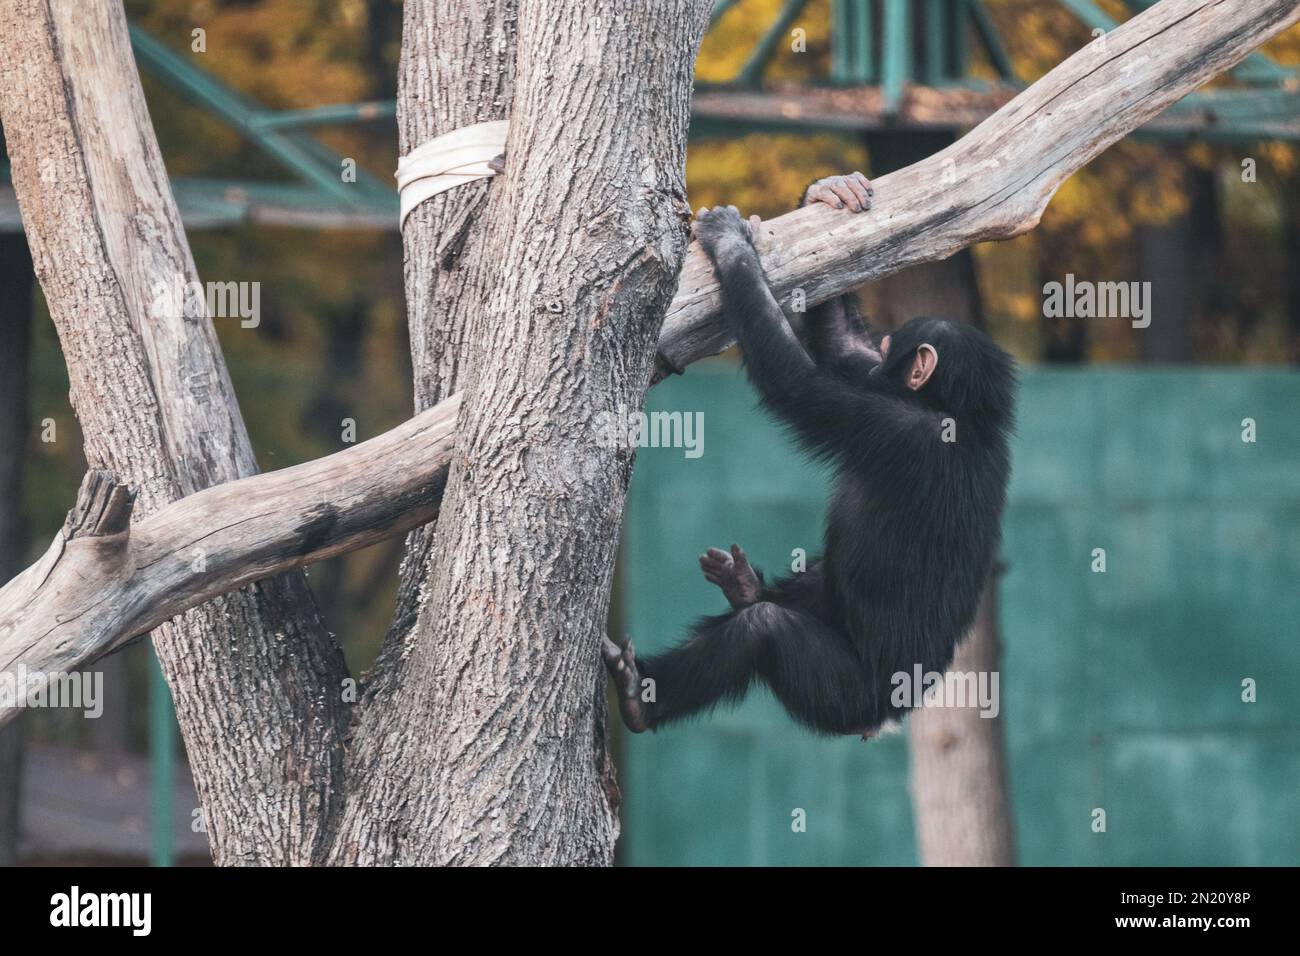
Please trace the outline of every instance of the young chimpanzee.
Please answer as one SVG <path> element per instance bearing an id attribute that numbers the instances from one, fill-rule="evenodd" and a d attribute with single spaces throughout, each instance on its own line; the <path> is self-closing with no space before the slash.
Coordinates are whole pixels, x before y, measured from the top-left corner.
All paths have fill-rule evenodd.
<path id="1" fill-rule="evenodd" d="M 747 224 L 732 206 L 700 211 L 695 234 L 713 263 L 722 288 L 723 311 L 741 347 L 748 374 L 767 408 L 785 422 L 812 453 L 833 463 L 838 474 L 829 508 L 823 557 L 805 572 L 767 586 L 737 546 L 700 557 L 705 577 L 720 587 L 733 610 L 700 620 L 682 645 L 638 661 L 630 643 L 623 649 L 606 638 L 603 651 L 628 728 L 638 732 L 744 697 L 756 677 L 764 680 L 793 717 L 821 733 L 873 735 L 888 719 L 900 718 L 915 701 L 890 702 L 894 674 L 944 671 L 972 620 L 996 555 L 1009 468 L 1007 440 L 1012 421 L 1015 369 L 1010 357 L 974 327 L 934 318 L 914 318 L 874 349 L 849 295 L 821 306 L 804 316 L 806 344 L 796 335 L 768 286 L 752 241 L 757 218 Z M 868 209 L 873 190 L 861 173 L 818 181 L 803 198 L 858 212 Z"/>

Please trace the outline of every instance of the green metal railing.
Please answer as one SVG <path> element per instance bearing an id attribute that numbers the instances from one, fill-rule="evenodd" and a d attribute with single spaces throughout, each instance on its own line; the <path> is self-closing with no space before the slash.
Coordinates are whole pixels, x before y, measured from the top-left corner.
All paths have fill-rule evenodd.
<path id="1" fill-rule="evenodd" d="M 225 122 L 292 175 L 292 182 L 256 182 L 179 178 L 173 186 L 188 226 L 213 227 L 246 221 L 253 205 L 275 206 L 295 223 L 395 227 L 398 204 L 394 185 L 357 168 L 354 183 L 342 179 L 342 157 L 316 140 L 308 131 L 321 126 L 393 120 L 396 110 L 394 101 L 348 103 L 287 110 L 269 109 L 223 83 L 140 28 L 131 27 L 131 41 L 140 67 Z M 974 54 L 981 51 L 1002 84 L 1023 86 L 983 0 L 832 0 L 830 84 L 880 86 L 887 116 L 897 110 L 908 84 L 977 89 L 985 87 L 970 73 Z M 1293 82 L 1299 73 L 1256 51 L 1232 72 L 1247 87 L 1192 94 L 1166 112 L 1169 117 L 1208 111 L 1213 122 L 1197 125 L 1195 135 L 1215 139 L 1300 138 L 1300 94 Z M 806 6 L 807 0 L 786 0 L 726 89 L 754 89 Z M 731 121 L 713 116 L 698 122 L 697 134 L 734 136 L 756 129 L 812 130 L 818 122 L 788 117 Z M 1094 29 L 1112 30 L 1117 22 L 1092 0 L 1059 0 L 1081 23 Z M 1187 137 L 1188 131 L 1156 125 L 1138 132 L 1143 136 Z M 716 0 L 712 23 L 738 6 L 738 0 Z M 18 218 L 8 208 L 0 218 L 0 230 L 19 230 Z M 1156 0 L 1127 0 L 1131 10 L 1143 11 Z M 0 180 L 8 181 L 7 164 L 0 164 Z"/>
<path id="2" fill-rule="evenodd" d="M 168 686 L 151 647 L 149 657 L 148 706 L 148 730 L 150 766 L 151 820 L 150 864 L 154 866 L 167 867 L 174 864 L 174 846 L 172 826 L 174 815 L 173 803 L 177 736 L 173 703 Z"/>

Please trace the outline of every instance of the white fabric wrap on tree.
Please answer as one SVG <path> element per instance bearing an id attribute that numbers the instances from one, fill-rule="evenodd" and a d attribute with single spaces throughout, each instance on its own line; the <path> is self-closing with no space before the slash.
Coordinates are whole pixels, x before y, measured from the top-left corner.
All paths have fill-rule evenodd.
<path id="1" fill-rule="evenodd" d="M 496 174 L 487 163 L 504 152 L 508 120 L 481 122 L 435 137 L 400 159 L 396 175 L 400 196 L 400 221 L 403 227 L 410 212 L 423 201 L 459 185 Z"/>

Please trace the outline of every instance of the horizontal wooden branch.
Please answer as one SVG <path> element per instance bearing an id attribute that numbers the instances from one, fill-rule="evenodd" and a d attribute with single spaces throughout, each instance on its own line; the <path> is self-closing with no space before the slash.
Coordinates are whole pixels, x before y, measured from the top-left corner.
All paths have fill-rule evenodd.
<path id="1" fill-rule="evenodd" d="M 102 473 L 88 476 L 72 517 L 41 560 L 0 590 L 0 672 L 56 673 L 76 669 L 187 608 L 254 581 L 403 532 L 434 519 L 451 460 L 459 394 L 371 441 L 314 462 L 214 487 L 169 505 L 123 531 L 128 498 Z M 1033 228 L 1059 184 L 1102 150 L 1300 18 L 1300 0 L 1164 0 L 1065 61 L 950 148 L 877 181 L 875 208 L 863 216 L 818 207 L 801 209 L 765 223 L 758 243 L 768 277 L 782 300 L 801 288 L 810 306 L 919 262 L 942 259 L 975 242 L 1008 238 Z M 703 252 L 692 246 L 661 334 L 659 375 L 725 349 L 732 341 L 718 317 L 719 289 Z M 17 712 L 0 710 L 0 724 Z"/>

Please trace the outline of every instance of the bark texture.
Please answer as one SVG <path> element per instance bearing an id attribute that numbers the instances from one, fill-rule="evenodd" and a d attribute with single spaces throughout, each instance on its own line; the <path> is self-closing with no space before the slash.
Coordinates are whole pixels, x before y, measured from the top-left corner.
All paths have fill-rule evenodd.
<path id="1" fill-rule="evenodd" d="M 134 489 L 138 518 L 196 490 L 252 474 L 257 470 L 212 325 L 197 301 L 175 310 L 158 307 L 159 292 L 198 279 L 141 92 L 121 5 L 107 0 L 72 3 L 0 0 L 0 31 L 7 51 L 0 65 L 0 99 L 15 187 L 35 265 L 68 363 L 73 404 L 84 432 L 86 460 Z M 339 691 L 345 672 L 342 654 L 318 616 L 301 572 L 261 583 L 186 613 L 154 634 L 155 648 L 170 686 L 203 806 L 214 857 L 218 863 L 310 862 L 319 855 L 326 817 L 336 804 L 347 711 Z"/>
<path id="2" fill-rule="evenodd" d="M 909 718 L 909 744 L 911 756 L 911 785 L 921 863 L 928 866 L 1009 866 L 1015 863 L 1014 828 L 1007 788 L 1007 768 L 1002 717 L 985 718 L 973 707 L 926 708 Z M 949 671 L 987 673 L 999 670 L 1000 646 L 997 634 L 996 587 L 988 587 L 970 635 L 959 647 Z"/>
<path id="3" fill-rule="evenodd" d="M 508 118 L 516 57 L 517 0 L 468 0 L 458 3 L 411 3 L 405 5 L 397 109 L 401 153 L 405 155 L 431 138 L 472 124 Z M 465 387 L 464 339 L 468 320 L 478 301 L 473 273 L 484 255 L 482 223 L 492 180 L 479 180 L 435 196 L 412 211 L 403 229 L 404 273 L 416 413 L 431 407 Z M 381 654 L 377 674 L 396 682 L 405 653 L 405 643 L 416 618 L 427 573 L 435 525 L 418 527 L 408 535 L 392 625 Z"/>
<path id="4" fill-rule="evenodd" d="M 605 625 L 613 560 L 632 461 L 627 451 L 599 447 L 593 433 L 594 411 L 641 407 L 658 331 L 687 241 L 684 162 L 694 55 L 707 21 L 709 3 L 692 0 L 632 4 L 596 13 L 578 0 L 526 0 L 520 5 L 519 50 L 505 177 L 496 185 L 485 243 L 487 263 L 500 264 L 480 287 L 481 306 L 468 328 L 470 378 L 430 573 L 430 591 L 415 628 L 406 675 L 386 717 L 392 729 L 370 755 L 369 793 L 350 806 L 341 850 L 350 860 L 428 863 L 609 864 L 617 832 L 616 810 L 609 790 L 602 674 L 597 647 Z"/>
<path id="5" fill-rule="evenodd" d="M 29 402 L 28 397 L 34 276 L 25 238 L 20 234 L 0 235 L 0 448 L 5 452 L 0 457 L 0 585 L 9 581 L 25 564 L 26 531 L 23 516 L 23 474 L 27 458 Z M 16 864 L 20 824 L 22 738 L 19 724 L 0 728 L 0 867 Z"/>

